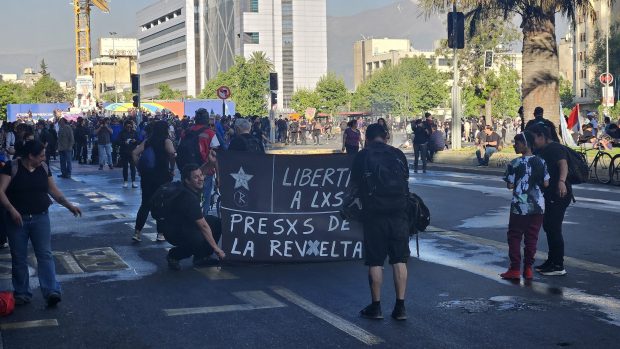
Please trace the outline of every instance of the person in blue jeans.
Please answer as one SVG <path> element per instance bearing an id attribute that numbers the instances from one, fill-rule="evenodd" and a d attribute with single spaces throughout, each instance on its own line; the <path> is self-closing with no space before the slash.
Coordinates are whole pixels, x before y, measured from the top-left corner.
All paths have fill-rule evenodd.
<path id="1" fill-rule="evenodd" d="M 48 209 L 51 203 L 48 195 L 52 196 L 59 204 L 65 207 L 75 216 L 81 216 L 81 210 L 69 202 L 57 187 L 51 175 L 50 169 L 44 161 L 46 156 L 44 143 L 30 139 L 21 147 L 17 159 L 3 167 L 0 171 L 0 202 L 8 213 L 6 223 L 12 259 L 12 280 L 14 291 L 15 304 L 22 305 L 30 303 L 32 296 L 29 284 L 28 255 L 28 240 L 32 243 L 38 266 L 37 273 L 42 294 L 48 306 L 52 307 L 61 301 L 61 288 L 56 278 L 55 266 L 51 246 L 51 230 Z"/>
<path id="2" fill-rule="evenodd" d="M 481 135 L 480 142 L 478 145 L 480 147 L 476 152 L 478 162 L 478 166 L 488 166 L 490 157 L 496 152 L 497 152 L 500 146 L 500 136 L 495 132 L 493 130 L 492 126 L 488 125 L 484 128 L 484 133 L 485 134 Z M 482 150 L 484 150 L 484 155 L 482 155 Z"/>

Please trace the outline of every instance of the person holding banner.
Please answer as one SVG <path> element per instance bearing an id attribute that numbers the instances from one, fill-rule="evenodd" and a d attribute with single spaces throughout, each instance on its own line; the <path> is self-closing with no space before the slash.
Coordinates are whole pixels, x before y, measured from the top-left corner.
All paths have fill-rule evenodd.
<path id="1" fill-rule="evenodd" d="M 362 201 L 365 263 L 369 268 L 369 279 L 372 303 L 359 312 L 362 317 L 370 319 L 383 319 L 380 302 L 383 276 L 383 266 L 387 256 L 393 269 L 396 295 L 396 302 L 392 315 L 395 320 L 403 320 L 407 318 L 404 301 L 407 279 L 407 262 L 410 254 L 409 245 L 409 224 L 407 212 L 408 181 L 409 175 L 407 160 L 402 151 L 387 144 L 387 134 L 385 128 L 378 124 L 370 124 L 366 130 L 366 147 L 355 156 L 351 171 L 351 179 L 353 186 L 357 187 Z"/>

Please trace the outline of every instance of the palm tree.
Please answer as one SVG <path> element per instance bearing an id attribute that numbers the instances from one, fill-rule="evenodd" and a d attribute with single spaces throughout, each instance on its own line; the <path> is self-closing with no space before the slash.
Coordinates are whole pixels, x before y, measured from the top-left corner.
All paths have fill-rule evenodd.
<path id="1" fill-rule="evenodd" d="M 470 23 L 471 33 L 476 31 L 476 23 L 484 21 L 489 18 L 502 16 L 506 21 L 516 14 L 520 15 L 522 19 L 521 27 L 523 34 L 523 65 L 522 74 L 523 84 L 522 89 L 523 105 L 526 118 L 532 119 L 535 107 L 540 106 L 545 109 L 545 116 L 559 126 L 559 67 L 558 50 L 555 31 L 555 13 L 560 13 L 576 23 L 576 13 L 590 13 L 594 10 L 590 0 L 458 0 L 459 7 L 468 10 L 466 15 Z M 453 0 L 420 0 L 427 15 L 434 13 L 443 13 L 452 9 Z"/>
<path id="2" fill-rule="evenodd" d="M 265 52 L 261 51 L 257 51 L 252 53 L 248 61 L 248 63 L 256 65 L 257 68 L 259 68 L 259 71 L 269 71 L 269 72 L 274 70 L 274 65 L 271 60 L 267 57 Z"/>

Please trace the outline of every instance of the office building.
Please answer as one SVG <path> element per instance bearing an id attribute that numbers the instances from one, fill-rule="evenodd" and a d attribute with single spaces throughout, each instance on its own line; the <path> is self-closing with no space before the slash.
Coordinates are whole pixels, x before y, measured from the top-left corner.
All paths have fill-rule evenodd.
<path id="1" fill-rule="evenodd" d="M 185 96 L 198 96 L 208 80 L 213 78 L 221 71 L 227 71 L 234 63 L 235 56 L 251 57 L 254 52 L 264 52 L 273 63 L 278 76 L 279 88 L 278 95 L 279 109 L 286 109 L 295 90 L 299 88 L 314 88 L 319 79 L 327 72 L 326 0 L 162 0 L 138 12 L 139 67 L 143 97 L 148 98 L 157 96 L 157 85 L 167 83 L 174 89 L 182 91 Z"/>
<path id="2" fill-rule="evenodd" d="M 89 62 L 92 74 L 94 87 L 93 94 L 96 99 L 100 100 L 103 94 L 116 92 L 119 96 L 118 102 L 130 102 L 122 100 L 122 91 L 131 89 L 131 82 L 130 75 L 137 72 L 137 39 L 133 38 L 100 38 L 99 43 L 99 53 L 100 57 L 93 59 Z M 116 97 L 113 101 L 117 101 Z"/>

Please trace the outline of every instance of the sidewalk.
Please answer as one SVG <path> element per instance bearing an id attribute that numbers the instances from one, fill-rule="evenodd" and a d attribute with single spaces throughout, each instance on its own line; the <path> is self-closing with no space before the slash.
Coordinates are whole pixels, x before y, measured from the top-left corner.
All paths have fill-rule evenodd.
<path id="1" fill-rule="evenodd" d="M 483 167 L 478 167 L 477 159 L 474 152 L 464 151 L 455 151 L 445 150 L 435 154 L 434 162 L 427 164 L 428 169 L 432 170 L 470 173 L 490 175 L 502 175 L 510 161 L 517 157 L 517 154 L 499 153 L 493 154 L 489 162 L 489 166 Z M 405 152 L 409 162 L 410 168 L 413 168 L 414 155 L 410 152 Z M 418 167 L 421 168 L 421 162 Z"/>

